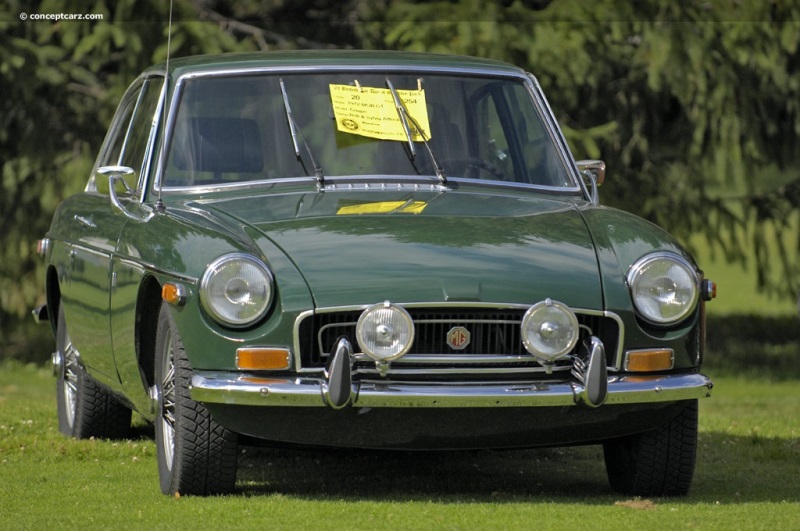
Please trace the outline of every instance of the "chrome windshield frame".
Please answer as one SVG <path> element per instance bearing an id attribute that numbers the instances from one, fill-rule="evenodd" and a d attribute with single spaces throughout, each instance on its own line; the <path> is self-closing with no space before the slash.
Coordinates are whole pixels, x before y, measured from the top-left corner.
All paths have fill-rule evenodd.
<path id="1" fill-rule="evenodd" d="M 412 65 L 341 65 L 289 66 L 284 65 L 228 68 L 215 68 L 182 73 L 174 83 L 162 143 L 162 151 L 148 192 L 156 195 L 163 194 L 195 195 L 212 193 L 223 190 L 260 189 L 270 185 L 308 183 L 317 186 L 317 179 L 313 177 L 297 176 L 218 185 L 162 186 L 167 156 L 171 144 L 180 101 L 187 82 L 194 79 L 210 77 L 257 76 L 263 75 L 362 72 L 373 74 L 379 73 L 457 75 L 482 76 L 519 81 L 525 85 L 537 111 L 544 121 L 562 163 L 574 186 L 553 186 L 513 182 L 502 182 L 503 187 L 554 192 L 585 197 L 586 192 L 565 139 L 535 78 L 521 70 L 517 73 L 505 69 Z M 378 185 L 386 180 L 386 176 L 385 175 L 326 176 L 326 181 L 348 180 L 354 182 L 370 181 Z M 479 185 L 497 186 L 500 181 L 461 179 L 448 177 L 448 182 L 469 181 Z M 417 181 L 440 180 L 434 175 L 416 176 L 412 178 Z M 392 175 L 393 181 L 404 176 Z"/>

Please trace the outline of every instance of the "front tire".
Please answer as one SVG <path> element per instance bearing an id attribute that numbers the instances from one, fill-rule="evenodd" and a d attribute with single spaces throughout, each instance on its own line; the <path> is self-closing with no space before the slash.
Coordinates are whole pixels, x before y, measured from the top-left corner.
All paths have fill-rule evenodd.
<path id="1" fill-rule="evenodd" d="M 696 458 L 698 423 L 698 404 L 696 399 L 686 402 L 679 414 L 663 426 L 654 430 L 609 441 L 604 443 L 604 455 L 609 482 L 614 490 L 624 494 L 640 496 L 685 496 L 689 490 L 695 466 Z"/>
<path id="2" fill-rule="evenodd" d="M 189 389 L 192 371 L 169 307 L 163 303 L 159 315 L 156 342 L 156 383 L 158 387 L 159 413 L 155 421 L 155 433 L 160 485 L 163 493 L 171 495 L 180 494 L 201 495 L 222 494 L 232 492 L 235 486 L 238 445 L 237 436 L 214 421 L 205 406 L 191 399 Z"/>
<path id="3" fill-rule="evenodd" d="M 71 341 L 64 313 L 63 305 L 59 305 L 56 337 L 57 355 L 60 361 L 57 365 L 56 384 L 58 423 L 59 431 L 66 436 L 81 439 L 87 439 L 92 437 L 106 439 L 121 439 L 128 436 L 131 424 L 132 412 L 92 379 L 81 364 L 79 353 Z"/>

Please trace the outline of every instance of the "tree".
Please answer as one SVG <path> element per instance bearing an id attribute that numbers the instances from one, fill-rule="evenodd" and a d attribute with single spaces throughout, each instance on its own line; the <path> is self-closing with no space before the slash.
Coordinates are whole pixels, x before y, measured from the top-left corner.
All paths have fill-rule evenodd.
<path id="1" fill-rule="evenodd" d="M 29 311 L 38 302 L 42 302 L 43 274 L 41 262 L 35 254 L 36 241 L 45 235 L 56 206 L 65 197 L 84 188 L 97 152 L 122 93 L 146 66 L 166 60 L 170 3 L 162 0 L 98 0 L 78 11 L 68 0 L 45 0 L 29 2 L 11 0 L 0 21 L 0 80 L 4 96 L 0 102 L 0 162 L 3 166 L 0 193 L 0 234 L 4 235 L 0 255 L 0 358 L 28 358 L 45 359 L 47 334 L 32 329 Z M 230 1 L 174 0 L 170 56 L 177 57 L 198 54 L 308 47 L 354 46 L 353 19 L 363 9 L 357 0 L 331 4 L 322 0 L 275 0 L 267 4 L 254 0 Z M 101 20 L 33 20 L 32 15 L 61 13 L 101 15 Z"/>
<path id="2" fill-rule="evenodd" d="M 603 191 L 603 202 L 630 210 L 662 226 L 688 242 L 690 235 L 700 233 L 729 259 L 744 261 L 752 248 L 761 286 L 794 298 L 798 287 L 797 253 L 800 248 L 797 208 L 800 203 L 800 54 L 800 4 L 791 1 L 747 2 L 730 1 L 708 2 L 617 2 L 613 0 L 533 2 L 528 0 L 483 2 L 478 0 L 428 2 L 405 0 L 382 3 L 360 35 L 370 46 L 434 52 L 462 53 L 506 60 L 527 68 L 536 75 L 549 98 L 577 158 L 606 158 L 612 176 Z M 770 256 L 780 256 L 780 264 L 770 264 Z"/>
<path id="3" fill-rule="evenodd" d="M 4 236 L 0 252 L 0 348 L 3 357 L 23 357 L 27 349 L 28 313 L 43 292 L 42 265 L 35 253 L 36 241 L 46 233 L 53 211 L 62 198 L 81 189 L 87 180 L 96 153 L 121 95 L 145 66 L 165 59 L 169 3 L 164 2 L 125 0 L 94 3 L 90 13 L 102 16 L 102 20 L 21 20 L 20 14 L 76 13 L 64 0 L 45 1 L 31 3 L 11 2 L 8 16 L 0 22 L 0 81 L 5 96 L 0 101 L 0 160 L 2 164 L 2 188 L 0 192 L 0 233 Z M 220 30 L 219 24 L 179 23 L 175 25 L 172 45 L 175 55 L 254 49 L 252 45 Z M 198 20 L 190 3 L 177 2 L 176 19 Z"/>

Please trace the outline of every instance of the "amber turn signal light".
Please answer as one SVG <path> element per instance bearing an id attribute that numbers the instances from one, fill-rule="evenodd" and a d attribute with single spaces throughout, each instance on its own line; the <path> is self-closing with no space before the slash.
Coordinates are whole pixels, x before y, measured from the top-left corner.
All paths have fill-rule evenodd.
<path id="1" fill-rule="evenodd" d="M 168 282 L 163 285 L 162 290 L 162 299 L 168 303 L 176 306 L 183 305 L 186 301 L 186 289 L 183 285 Z"/>
<path id="2" fill-rule="evenodd" d="M 649 349 L 645 350 L 626 351 L 624 370 L 631 372 L 652 372 L 672 369 L 674 365 L 674 353 L 672 349 Z"/>
<path id="3" fill-rule="evenodd" d="M 236 365 L 238 369 L 245 370 L 285 370 L 289 368 L 290 362 L 290 353 L 288 349 L 271 347 L 244 347 L 237 349 L 236 355 Z"/>

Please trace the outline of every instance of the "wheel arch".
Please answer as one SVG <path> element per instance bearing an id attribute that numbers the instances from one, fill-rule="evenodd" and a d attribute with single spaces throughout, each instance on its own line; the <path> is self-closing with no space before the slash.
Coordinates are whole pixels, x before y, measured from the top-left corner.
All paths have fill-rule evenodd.
<path id="1" fill-rule="evenodd" d="M 56 336 L 57 330 L 57 324 L 59 308 L 61 303 L 61 291 L 57 271 L 55 266 L 51 265 L 47 268 L 45 275 L 45 296 L 49 317 L 48 321 L 54 337 Z"/>
<path id="2" fill-rule="evenodd" d="M 147 275 L 141 282 L 137 299 L 135 320 L 136 326 L 136 347 L 137 361 L 143 382 L 147 389 L 155 384 L 155 347 L 159 313 L 162 301 L 161 296 L 162 287 L 159 281 L 153 275 Z"/>

